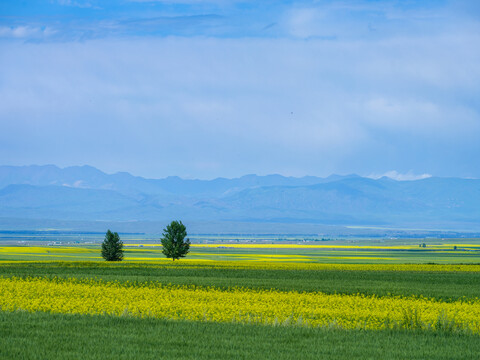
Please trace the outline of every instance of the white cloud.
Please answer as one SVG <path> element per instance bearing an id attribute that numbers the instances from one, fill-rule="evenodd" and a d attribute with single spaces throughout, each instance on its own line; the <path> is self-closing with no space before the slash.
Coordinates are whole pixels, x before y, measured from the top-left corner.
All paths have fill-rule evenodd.
<path id="1" fill-rule="evenodd" d="M 378 179 L 383 177 L 387 177 L 398 181 L 408 181 L 419 180 L 429 178 L 433 175 L 424 173 L 425 174 L 414 174 L 411 170 L 406 173 L 400 173 L 394 170 L 391 171 L 389 171 L 382 174 L 371 174 L 366 177 L 368 177 L 374 179 Z"/>
<path id="2" fill-rule="evenodd" d="M 6 37 L 21 38 L 29 36 L 38 34 L 39 30 L 38 28 L 33 28 L 28 26 L 24 26 L 8 27 L 2 26 L 4 27 L 0 27 L 0 37 Z"/>
<path id="3" fill-rule="evenodd" d="M 28 39 L 32 39 L 47 38 L 55 34 L 56 30 L 50 27 L 45 27 L 26 25 L 22 25 L 20 26 L 0 26 L 0 38 Z"/>
<path id="4" fill-rule="evenodd" d="M 89 1 L 82 1 L 62 0 L 57 0 L 58 4 L 64 6 L 71 6 L 81 8 L 94 8 L 98 9 L 99 8 L 95 6 Z"/>
<path id="5" fill-rule="evenodd" d="M 321 11 L 317 8 L 295 8 L 290 11 L 287 18 L 287 26 L 290 34 L 296 37 L 305 38 L 321 34 L 321 30 L 322 20 L 323 17 Z"/>

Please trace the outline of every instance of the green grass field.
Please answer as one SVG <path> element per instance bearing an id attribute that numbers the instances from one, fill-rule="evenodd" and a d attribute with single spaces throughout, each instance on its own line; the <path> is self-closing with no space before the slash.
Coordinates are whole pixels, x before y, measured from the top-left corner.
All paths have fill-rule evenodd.
<path id="1" fill-rule="evenodd" d="M 334 329 L 313 329 L 294 327 L 276 327 L 253 325 L 223 324 L 126 318 L 105 316 L 56 315 L 40 313 L 0 313 L 0 359 L 62 359 L 249 359 L 416 359 L 420 360 L 457 359 L 477 359 L 480 352 L 480 340 L 478 336 L 449 333 L 436 333 L 409 331 L 345 331 Z"/>
<path id="2" fill-rule="evenodd" d="M 162 259 L 159 247 L 126 247 L 125 262 L 110 264 L 99 259 L 99 246 L 0 247 L 0 278 L 19 277 L 97 279 L 103 281 L 117 281 L 135 286 L 151 282 L 164 284 L 193 285 L 226 290 L 236 287 L 333 294 L 357 294 L 383 296 L 413 296 L 433 298 L 441 302 L 477 301 L 480 296 L 480 272 L 478 268 L 480 253 L 474 244 L 457 242 L 459 250 L 447 249 L 441 246 L 428 248 L 343 249 L 333 248 L 248 248 L 204 247 L 194 248 L 187 258 L 176 262 Z M 10 312 L 0 311 L 0 359 L 63 359 L 67 358 L 104 359 L 160 358 L 165 359 L 257 358 L 296 359 L 324 358 L 335 359 L 477 359 L 480 352 L 480 335 L 446 329 L 441 331 L 417 330 L 344 330 L 336 328 L 311 328 L 299 326 L 274 326 L 228 323 L 194 322 L 179 320 L 104 316 L 58 314 L 18 311 Z M 448 270 L 440 265 L 407 268 L 397 272 L 395 265 L 402 264 L 463 264 L 459 271 Z M 354 268 L 342 268 L 335 264 L 367 264 Z M 333 264 L 309 269 L 308 264 Z M 371 268 L 369 264 L 392 264 L 384 267 Z"/>

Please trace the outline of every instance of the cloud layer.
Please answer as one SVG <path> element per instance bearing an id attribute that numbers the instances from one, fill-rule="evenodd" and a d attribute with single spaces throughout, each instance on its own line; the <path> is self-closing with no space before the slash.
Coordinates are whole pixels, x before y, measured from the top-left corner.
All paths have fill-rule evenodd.
<path id="1" fill-rule="evenodd" d="M 424 2 L 408 9 L 394 2 L 310 3 L 281 3 L 267 14 L 262 8 L 235 2 L 200 5 L 196 1 L 132 3 L 128 6 L 154 6 L 149 16 L 139 10 L 127 19 L 118 8 L 89 20 L 72 10 L 96 12 L 100 2 L 64 2 L 57 6 L 70 9 L 69 21 L 43 22 L 41 15 L 28 25 L 19 17 L 14 23 L 0 24 L 0 111 L 0 164 L 54 163 L 62 166 L 87 163 L 108 171 L 126 170 L 141 175 L 157 177 L 171 175 L 206 178 L 242 175 L 246 173 L 298 175 L 326 175 L 333 173 L 383 174 L 394 169 L 400 173 L 479 177 L 480 129 L 480 49 L 473 45 L 480 43 L 479 22 L 466 1 L 453 10 L 448 3 L 440 7 Z"/>

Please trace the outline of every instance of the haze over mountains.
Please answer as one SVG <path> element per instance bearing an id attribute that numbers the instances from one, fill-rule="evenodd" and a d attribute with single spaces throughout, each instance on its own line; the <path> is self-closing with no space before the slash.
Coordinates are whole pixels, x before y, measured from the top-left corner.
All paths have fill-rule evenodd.
<path id="1" fill-rule="evenodd" d="M 212 180 L 186 180 L 176 177 L 161 179 L 147 179 L 124 173 L 108 174 L 89 166 L 61 168 L 52 165 L 42 166 L 0 166 L 0 218 L 49 219 L 84 221 L 166 221 L 172 219 L 181 219 L 186 221 L 253 222 L 286 223 L 311 223 L 333 225 L 383 226 L 409 228 L 480 230 L 480 179 L 430 178 L 412 181 L 396 181 L 386 177 L 375 180 L 354 175 L 342 176 L 334 175 L 324 178 L 310 176 L 298 178 L 275 175 L 264 176 L 248 175 L 233 179 L 220 178 Z"/>

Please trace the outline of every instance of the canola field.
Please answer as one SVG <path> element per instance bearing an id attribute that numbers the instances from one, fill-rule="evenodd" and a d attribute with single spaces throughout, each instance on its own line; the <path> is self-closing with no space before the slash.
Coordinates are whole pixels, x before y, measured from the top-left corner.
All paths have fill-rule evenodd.
<path id="1" fill-rule="evenodd" d="M 99 246 L 0 246 L 0 358 L 10 358 L 18 350 L 23 358 L 34 358 L 27 348 L 20 347 L 21 340 L 38 336 L 28 323 L 44 328 L 52 338 L 39 346 L 44 350 L 44 358 L 55 358 L 46 345 L 56 336 L 61 336 L 59 324 L 70 321 L 79 327 L 73 337 L 83 333 L 84 337 L 74 340 L 82 343 L 91 336 L 90 328 L 94 323 L 106 336 L 116 337 L 120 335 L 108 319 L 118 319 L 127 328 L 136 329 L 129 339 L 135 339 L 140 329 L 150 325 L 167 337 L 164 332 L 178 331 L 178 336 L 195 329 L 201 333 L 192 336 L 211 336 L 205 345 L 207 349 L 187 353 L 183 358 L 210 358 L 214 346 L 227 347 L 231 357 L 246 358 L 251 349 L 262 351 L 259 344 L 251 344 L 248 351 L 241 339 L 233 335 L 225 340 L 221 334 L 244 332 L 247 339 L 253 332 L 260 341 L 279 341 L 281 352 L 263 353 L 263 358 L 298 358 L 298 351 L 283 344 L 280 339 L 298 336 L 330 338 L 320 345 L 317 340 L 307 340 L 302 358 L 315 358 L 329 354 L 329 358 L 373 358 L 378 345 L 387 352 L 382 355 L 391 358 L 474 358 L 480 351 L 480 276 L 479 246 L 474 243 L 457 243 L 455 251 L 450 244 L 432 245 L 426 250 L 411 246 L 376 249 L 347 245 L 340 247 L 256 244 L 195 246 L 186 258 L 175 262 L 162 258 L 159 246 L 141 244 L 126 246 L 125 261 L 118 263 L 108 263 L 99 259 Z M 128 346 L 120 355 L 111 349 L 111 358 L 149 358 L 138 353 L 149 349 L 155 359 L 156 344 L 137 347 L 136 343 Z M 66 353 L 85 351 L 83 358 L 97 358 L 98 348 L 80 345 Z M 348 350 L 337 351 L 339 339 L 349 338 L 364 337 L 363 343 L 352 342 Z M 178 345 L 178 338 L 172 337 L 172 343 L 165 345 L 165 358 L 180 358 L 172 349 Z M 395 343 L 404 337 L 405 344 Z"/>
<path id="2" fill-rule="evenodd" d="M 53 313 L 149 317 L 162 319 L 241 323 L 258 323 L 266 325 L 287 325 L 317 327 L 336 327 L 344 329 L 355 329 L 374 330 L 411 328 L 434 330 L 458 330 L 480 334 L 480 299 L 462 299 L 451 302 L 444 302 L 422 297 L 411 297 L 393 296 L 381 297 L 358 294 L 349 295 L 341 294 L 326 294 L 318 292 L 304 292 L 235 288 L 224 290 L 213 287 L 208 287 L 165 285 L 152 283 L 140 284 L 69 279 L 23 278 L 12 277 L 0 279 L 2 311 L 39 311 Z"/>

